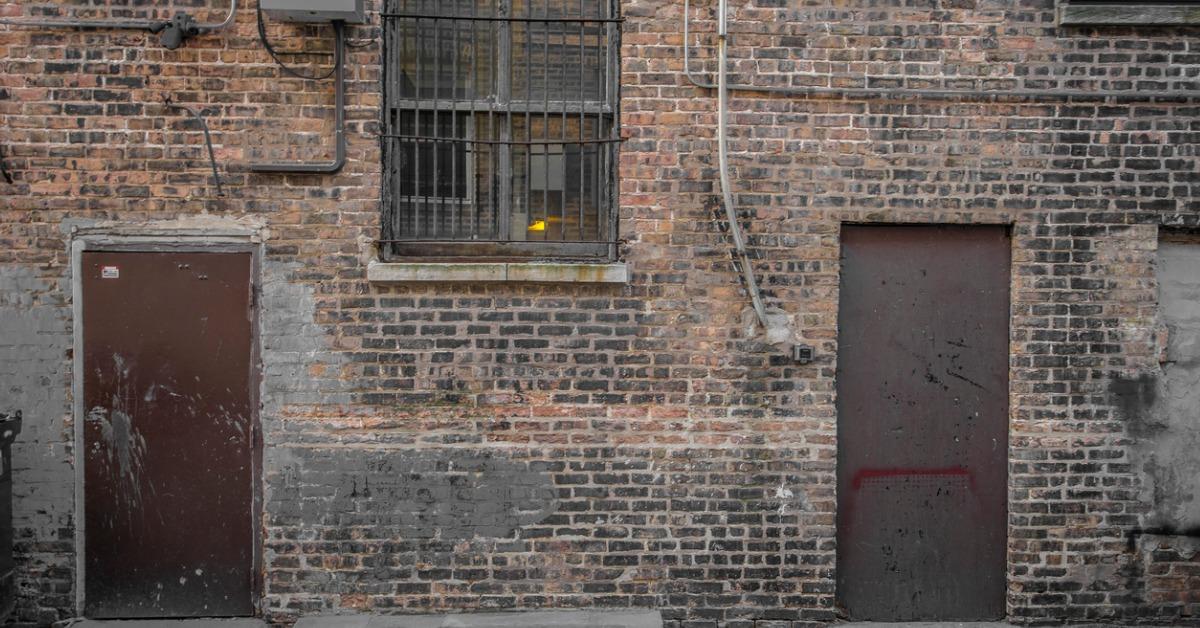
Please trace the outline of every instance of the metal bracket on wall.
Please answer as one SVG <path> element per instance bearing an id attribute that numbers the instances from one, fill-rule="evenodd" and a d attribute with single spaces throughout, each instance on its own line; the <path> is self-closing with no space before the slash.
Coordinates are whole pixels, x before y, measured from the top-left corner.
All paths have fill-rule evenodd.
<path id="1" fill-rule="evenodd" d="M 335 94 L 335 155 L 333 161 L 321 162 L 291 161 L 250 163 L 248 167 L 251 172 L 260 173 L 289 173 L 330 174 L 338 172 L 346 161 L 345 114 L 345 100 L 344 69 L 345 57 L 344 24 L 340 19 L 332 22 L 335 35 L 334 70 Z"/>
<path id="2" fill-rule="evenodd" d="M 177 49 L 185 41 L 192 36 L 199 34 L 199 26 L 191 15 L 183 12 L 178 12 L 171 20 L 164 22 L 155 29 L 151 29 L 151 32 L 160 33 L 160 43 L 167 49 Z"/>

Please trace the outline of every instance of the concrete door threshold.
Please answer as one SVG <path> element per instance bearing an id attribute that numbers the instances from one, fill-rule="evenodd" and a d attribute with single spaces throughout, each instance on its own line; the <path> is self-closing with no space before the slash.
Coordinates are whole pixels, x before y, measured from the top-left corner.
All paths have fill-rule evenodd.
<path id="1" fill-rule="evenodd" d="M 841 624 L 835 624 L 835 628 L 1012 628 L 1013 624 L 1002 622 L 852 622 Z"/>
<path id="2" fill-rule="evenodd" d="M 834 624 L 838 628 L 1013 628 L 1013 624 L 1006 622 L 851 622 Z"/>
<path id="3" fill-rule="evenodd" d="M 833 624 L 830 628 L 1018 628 L 1017 625 L 1004 622 L 847 622 L 849 623 Z M 1070 628 L 1124 628 L 1128 625 L 1101 623 L 1092 623 L 1088 624 L 1070 624 Z"/>
<path id="4" fill-rule="evenodd" d="M 203 619 L 152 619 L 130 620 L 94 620 L 86 619 L 70 624 L 71 628 L 266 628 L 267 624 L 260 619 L 250 618 L 205 618 Z"/>

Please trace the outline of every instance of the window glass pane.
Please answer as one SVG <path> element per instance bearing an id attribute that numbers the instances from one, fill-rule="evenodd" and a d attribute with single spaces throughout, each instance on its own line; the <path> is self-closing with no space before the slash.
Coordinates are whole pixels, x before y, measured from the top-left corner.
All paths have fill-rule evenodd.
<path id="1" fill-rule="evenodd" d="M 588 0 L 582 3 L 578 0 L 511 0 L 512 13 L 514 17 L 527 17 L 531 16 L 559 18 L 576 17 L 583 17 L 592 18 L 603 17 L 604 3 Z"/>
<path id="2" fill-rule="evenodd" d="M 474 135 L 470 133 L 471 119 L 467 114 L 425 112 L 401 111 L 399 115 L 399 129 L 409 129 L 414 138 L 399 142 L 396 167 L 399 177 L 399 191 L 401 196 L 432 196 L 463 199 L 469 198 L 470 169 L 473 165 L 471 144 L 464 142 L 439 141 L 435 139 L 415 139 L 419 138 L 446 138 L 469 139 Z"/>
<path id="3" fill-rule="evenodd" d="M 388 144 L 389 184 L 391 195 L 393 233 L 409 237 L 457 239 L 464 236 L 493 237 L 496 223 L 494 215 L 494 191 L 489 186 L 494 179 L 495 154 L 492 145 L 447 141 L 451 138 L 470 140 L 489 137 L 490 133 L 487 117 L 463 113 L 422 111 L 418 114 L 403 110 L 394 113 L 394 128 L 406 137 L 391 139 Z"/>
<path id="4" fill-rule="evenodd" d="M 513 22 L 512 41 L 512 99 L 520 101 L 604 101 L 606 57 L 608 53 L 605 43 L 608 27 L 604 23 L 586 22 L 530 22 Z M 518 17 L 543 18 L 575 18 L 581 16 L 578 2 L 551 0 L 550 2 L 514 3 L 514 15 Z M 599 3 L 587 3 L 594 11 L 584 11 L 585 16 L 598 12 Z"/>
<path id="5" fill-rule="evenodd" d="M 608 137 L 611 127 L 610 119 L 590 117 L 582 121 L 576 117 L 568 117 L 565 121 L 560 117 L 534 117 L 529 122 L 533 136 L 563 138 L 565 143 L 513 147 L 514 179 L 514 198 L 510 235 L 512 240 L 545 241 L 574 240 L 602 240 L 607 226 L 607 214 L 603 211 L 609 193 L 605 175 L 611 144 L 580 142 L 581 131 L 584 141 Z M 515 120 L 513 136 L 524 137 L 527 132 L 525 119 Z"/>
<path id="6" fill-rule="evenodd" d="M 456 15 L 465 18 L 493 15 L 493 3 L 479 0 L 401 0 L 393 3 L 393 12 L 411 16 L 399 21 L 396 61 L 397 67 L 396 97 L 413 99 L 486 100 L 495 94 L 497 35 L 502 23 L 493 21 L 449 18 Z"/>

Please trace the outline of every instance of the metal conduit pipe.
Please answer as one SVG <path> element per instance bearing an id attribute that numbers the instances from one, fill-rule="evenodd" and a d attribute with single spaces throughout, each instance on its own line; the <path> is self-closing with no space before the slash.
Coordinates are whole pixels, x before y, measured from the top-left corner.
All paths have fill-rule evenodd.
<path id="1" fill-rule="evenodd" d="M 212 144 L 210 130 L 204 117 L 194 108 L 186 105 L 174 103 L 169 95 L 164 102 L 166 107 L 185 111 L 200 124 L 203 132 L 212 173 L 218 196 L 224 197 L 225 195 L 215 159 L 215 153 Z"/>
<path id="2" fill-rule="evenodd" d="M 768 329 L 769 323 L 743 237 L 734 202 L 729 174 L 727 136 L 727 76 L 726 65 L 727 41 L 726 0 L 719 1 L 718 41 L 718 141 L 719 177 L 723 202 L 735 251 L 755 313 L 764 330 Z"/>
<path id="3" fill-rule="evenodd" d="M 333 23 L 335 38 L 334 65 L 335 99 L 335 155 L 333 160 L 328 162 L 315 162 L 295 161 L 250 163 L 248 167 L 251 172 L 260 173 L 300 173 L 329 174 L 338 172 L 343 166 L 346 160 L 345 109 L 344 59 L 345 55 L 344 22 L 336 19 Z"/>
<path id="4" fill-rule="evenodd" d="M 225 18 L 220 23 L 201 23 L 197 25 L 201 33 L 206 33 L 224 29 L 233 24 L 236 16 L 236 12 L 238 4 L 238 0 L 231 0 L 230 9 Z"/>
<path id="5" fill-rule="evenodd" d="M 1053 100 L 1071 98 L 1101 100 L 1111 98 L 1115 99 L 1143 101 L 1156 98 L 1167 99 L 1200 99 L 1200 90 L 1092 90 L 1070 89 L 1013 89 L 995 90 L 952 88 L 905 88 L 901 87 L 847 88 L 816 86 L 780 86 L 743 84 L 735 83 L 725 86 L 730 90 L 797 96 L 824 96 L 846 98 L 889 98 L 906 97 L 947 99 L 958 98 L 1049 99 Z M 683 25 L 683 61 L 685 77 L 695 86 L 707 89 L 718 89 L 718 85 L 695 76 L 691 69 L 689 41 L 690 25 L 690 0 L 684 0 Z M 720 0 L 719 25 L 725 22 L 726 0 Z M 727 29 L 724 36 L 719 34 L 718 47 L 728 34 Z M 890 79 L 897 77 L 880 77 Z"/>
<path id="6" fill-rule="evenodd" d="M 144 30 L 158 33 L 158 43 L 170 50 L 178 48 L 191 37 L 222 29 L 231 24 L 238 13 L 238 0 L 229 0 L 229 12 L 222 21 L 212 24 L 198 22 L 188 13 L 180 11 L 173 18 L 152 22 L 152 20 L 138 19 L 24 19 L 0 18 L 0 23 L 12 26 L 35 26 L 39 28 L 62 29 L 123 29 Z"/>
<path id="7" fill-rule="evenodd" d="M 104 20 L 57 18 L 0 18 L 0 24 L 15 26 L 50 28 L 95 28 L 141 30 L 158 32 L 171 23 L 171 20 L 132 20 L 110 19 Z M 226 28 L 234 22 L 238 5 L 238 0 L 231 0 L 228 13 L 221 22 L 213 23 L 193 23 L 189 25 L 197 34 L 213 32 Z"/>
<path id="8" fill-rule="evenodd" d="M 97 28 L 139 30 L 151 30 L 160 26 L 163 21 L 135 20 L 121 20 L 117 19 L 103 20 L 84 20 L 64 18 L 30 18 L 22 19 L 0 18 L 0 24 L 19 26 L 47 28 Z"/>
<path id="9" fill-rule="evenodd" d="M 683 56 L 684 74 L 691 83 L 698 87 L 717 90 L 718 102 L 718 150 L 721 193 L 737 257 L 758 319 L 766 330 L 770 327 L 766 312 L 747 252 L 734 204 L 728 168 L 727 107 L 728 92 L 732 90 L 795 96 L 824 96 L 846 98 L 922 97 L 927 98 L 1009 98 L 1060 99 L 1065 98 L 1146 100 L 1154 98 L 1175 99 L 1200 99 L 1200 90 L 1139 91 L 1056 89 L 1037 90 L 1031 89 L 1002 90 L 901 88 L 839 88 L 816 86 L 764 86 L 736 83 L 731 85 L 727 79 L 728 47 L 727 0 L 718 0 L 717 84 L 701 79 L 692 73 L 689 42 L 690 32 L 690 0 L 683 0 Z"/>

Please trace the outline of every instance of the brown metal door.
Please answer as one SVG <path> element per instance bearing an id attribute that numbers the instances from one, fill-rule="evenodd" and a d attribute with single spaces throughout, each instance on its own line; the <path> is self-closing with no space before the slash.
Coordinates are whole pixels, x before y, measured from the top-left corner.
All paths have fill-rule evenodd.
<path id="1" fill-rule="evenodd" d="M 838 391 L 838 439 L 837 598 L 842 608 L 852 620 L 883 621 L 1001 619 L 1005 614 L 1009 278 L 1010 246 L 1004 227 L 905 226 L 848 226 L 843 227 L 839 316 Z"/>
<path id="2" fill-rule="evenodd" d="M 86 252 L 82 259 L 85 557 L 85 612 L 95 618 L 242 616 L 253 614 L 253 520 L 252 328 L 249 253 L 205 253 Z"/>

